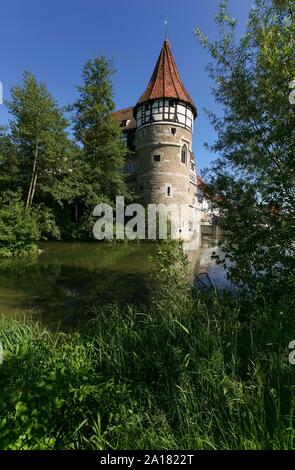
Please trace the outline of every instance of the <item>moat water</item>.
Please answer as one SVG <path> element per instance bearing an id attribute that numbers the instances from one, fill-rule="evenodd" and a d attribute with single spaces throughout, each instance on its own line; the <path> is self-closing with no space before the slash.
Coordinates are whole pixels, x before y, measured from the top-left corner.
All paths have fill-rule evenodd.
<path id="1" fill-rule="evenodd" d="M 115 302 L 122 304 L 147 302 L 153 288 L 149 273 L 150 259 L 155 249 L 154 244 L 125 244 L 111 245 L 95 243 L 77 243 L 52 242 L 40 244 L 41 254 L 35 257 L 28 257 L 16 259 L 0 259 L 0 313 L 11 318 L 32 318 L 51 328 L 70 328 L 77 329 L 81 323 L 87 321 L 90 305 L 105 305 Z M 205 238 L 201 240 L 199 248 L 188 253 L 190 261 L 191 280 L 195 279 L 193 273 L 207 273 L 218 288 L 226 288 L 228 284 L 224 271 L 211 259 L 211 255 L 217 244 L 215 240 Z M 201 279 L 206 282 L 207 277 L 202 274 Z"/>

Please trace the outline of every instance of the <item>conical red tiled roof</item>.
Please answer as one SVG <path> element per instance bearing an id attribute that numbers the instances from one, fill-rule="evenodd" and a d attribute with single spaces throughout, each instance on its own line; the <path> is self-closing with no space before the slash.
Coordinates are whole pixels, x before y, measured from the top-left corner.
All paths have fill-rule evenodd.
<path id="1" fill-rule="evenodd" d="M 165 40 L 156 65 L 150 81 L 145 91 L 140 98 L 135 107 L 135 111 L 139 105 L 150 100 L 161 98 L 178 99 L 183 101 L 191 105 L 195 116 L 197 113 L 196 108 L 190 96 L 186 90 L 181 80 L 168 40 Z"/>

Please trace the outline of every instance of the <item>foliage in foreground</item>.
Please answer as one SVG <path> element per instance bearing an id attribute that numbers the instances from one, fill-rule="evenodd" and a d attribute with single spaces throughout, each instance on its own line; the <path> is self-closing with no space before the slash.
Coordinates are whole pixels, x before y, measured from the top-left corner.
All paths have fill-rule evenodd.
<path id="1" fill-rule="evenodd" d="M 4 347 L 4 361 L 0 369 L 0 449 L 62 449 L 67 448 L 100 449 L 294 449 L 294 367 L 288 363 L 288 343 L 295 338 L 295 333 L 289 301 L 283 297 L 275 302 L 261 298 L 234 297 L 230 295 L 219 295 L 213 291 L 192 293 L 183 277 L 185 262 L 181 248 L 173 244 L 163 244 L 159 249 L 154 273 L 159 284 L 159 290 L 149 307 L 131 306 L 123 310 L 113 305 L 106 309 L 93 307 L 93 319 L 88 328 L 78 334 L 51 334 L 37 325 L 2 319 L 0 325 L 0 338 Z"/>
<path id="2" fill-rule="evenodd" d="M 227 0 L 220 0 L 220 9 L 216 19 L 220 34 L 218 41 L 210 41 L 199 29 L 195 30 L 201 43 L 210 53 L 212 60 L 208 67 L 209 74 L 214 83 L 213 97 L 223 110 L 220 116 L 208 113 L 218 138 L 210 148 L 218 157 L 211 169 L 211 190 L 213 195 L 219 194 L 218 204 L 223 211 L 222 229 L 225 236 L 223 242 L 225 255 L 219 260 L 226 265 L 228 260 L 233 261 L 228 270 L 235 283 L 239 282 L 257 290 L 258 285 L 275 290 L 292 289 L 295 283 L 294 244 L 295 210 L 295 172 L 294 159 L 295 137 L 295 106 L 289 102 L 290 84 L 295 79 L 295 0 L 256 0 L 249 14 L 247 32 L 237 40 L 236 22 L 230 15 Z"/>

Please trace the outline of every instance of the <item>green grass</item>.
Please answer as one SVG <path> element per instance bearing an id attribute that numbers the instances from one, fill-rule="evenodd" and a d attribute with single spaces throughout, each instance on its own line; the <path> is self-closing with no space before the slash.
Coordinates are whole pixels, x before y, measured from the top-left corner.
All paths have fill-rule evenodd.
<path id="1" fill-rule="evenodd" d="M 107 308 L 93 307 L 93 320 L 78 334 L 52 334 L 35 324 L 2 319 L 0 323 L 0 338 L 5 352 L 4 361 L 0 368 L 0 449 L 273 449 L 293 449 L 295 441 L 294 415 L 295 399 L 295 367 L 288 363 L 288 344 L 295 336 L 293 313 L 290 308 L 290 299 L 253 297 L 221 295 L 212 290 L 207 292 L 193 292 L 183 279 L 185 264 L 181 249 L 165 246 L 159 248 L 154 274 L 159 286 L 151 305 L 147 307 L 131 306 L 123 310 L 114 305 Z"/>

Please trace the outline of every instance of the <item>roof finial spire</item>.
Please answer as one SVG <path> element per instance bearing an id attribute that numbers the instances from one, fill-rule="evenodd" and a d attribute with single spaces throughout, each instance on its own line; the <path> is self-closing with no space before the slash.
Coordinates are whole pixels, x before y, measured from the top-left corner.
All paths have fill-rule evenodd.
<path id="1" fill-rule="evenodd" d="M 165 41 L 169 40 L 168 39 L 168 21 L 167 16 L 166 14 L 164 22 L 165 28 Z"/>

